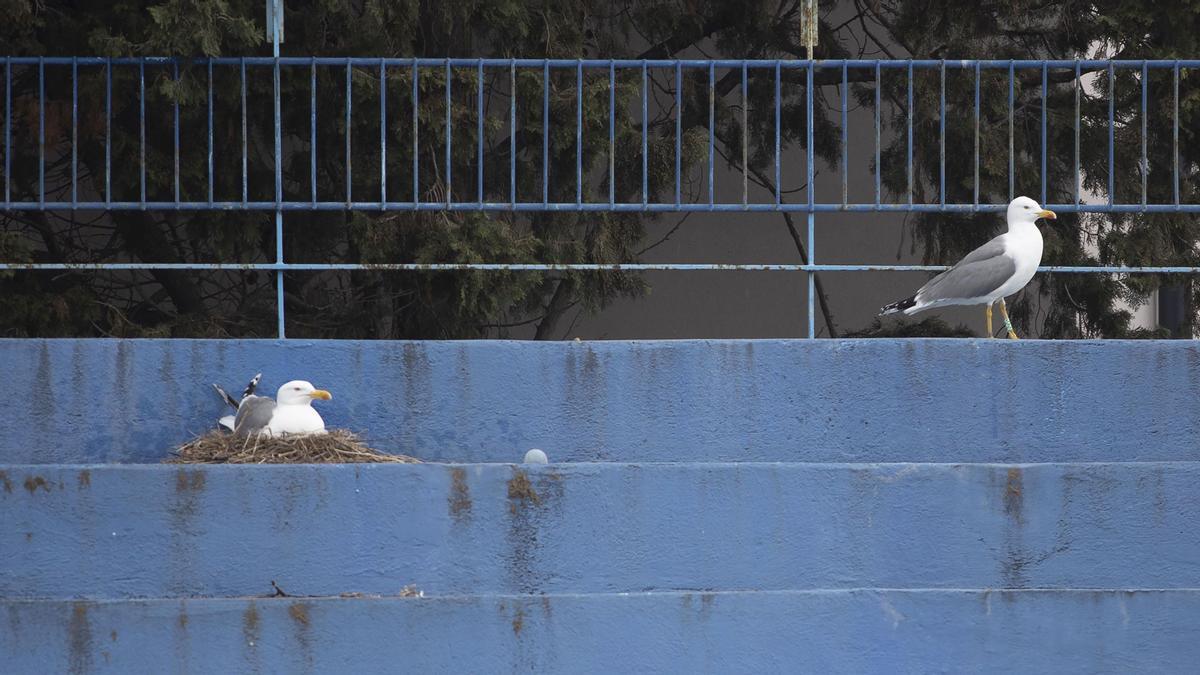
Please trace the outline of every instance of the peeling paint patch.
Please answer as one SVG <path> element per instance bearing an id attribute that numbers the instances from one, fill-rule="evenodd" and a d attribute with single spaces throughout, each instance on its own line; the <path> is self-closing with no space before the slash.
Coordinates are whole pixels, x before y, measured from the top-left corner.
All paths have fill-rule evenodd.
<path id="1" fill-rule="evenodd" d="M 897 629 L 899 625 L 906 617 L 894 607 L 886 595 L 880 595 L 880 604 L 885 614 L 890 621 L 893 629 Z"/>

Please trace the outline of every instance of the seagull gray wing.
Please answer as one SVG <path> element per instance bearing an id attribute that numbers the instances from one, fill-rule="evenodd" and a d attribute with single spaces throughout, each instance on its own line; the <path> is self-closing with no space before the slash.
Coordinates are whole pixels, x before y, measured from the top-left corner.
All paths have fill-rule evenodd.
<path id="1" fill-rule="evenodd" d="M 974 250 L 950 269 L 936 276 L 920 289 L 916 295 L 917 301 L 922 304 L 932 304 L 942 300 L 967 299 L 985 297 L 998 289 L 1016 273 L 1015 259 L 1005 254 L 1005 246 L 1001 237 L 997 237 Z"/>
<path id="2" fill-rule="evenodd" d="M 225 403 L 237 411 L 239 405 L 238 401 L 234 400 L 231 395 L 218 385 L 213 382 L 212 386 Z"/>
<path id="3" fill-rule="evenodd" d="M 276 403 L 272 398 L 252 395 L 242 400 L 234 424 L 235 434 L 247 434 L 257 432 L 264 428 L 270 423 Z"/>

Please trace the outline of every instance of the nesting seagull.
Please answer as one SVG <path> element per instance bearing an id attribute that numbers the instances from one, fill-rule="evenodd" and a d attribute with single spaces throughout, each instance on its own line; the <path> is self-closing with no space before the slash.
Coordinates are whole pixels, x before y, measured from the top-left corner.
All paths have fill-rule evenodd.
<path id="1" fill-rule="evenodd" d="M 325 433 L 324 421 L 317 411 L 310 406 L 314 399 L 329 400 L 333 397 L 328 391 L 317 389 L 309 382 L 300 380 L 289 381 L 280 387 L 274 401 L 270 398 L 252 394 L 262 374 L 258 374 L 248 385 L 240 401 L 236 401 L 216 384 L 212 385 L 227 403 L 237 409 L 236 415 L 222 417 L 219 424 L 241 435 L 264 433 L 271 435 Z"/>
<path id="2" fill-rule="evenodd" d="M 881 309 L 881 315 L 902 312 L 907 315 L 933 308 L 951 305 L 985 305 L 988 337 L 992 337 L 992 305 L 998 300 L 1001 314 L 1009 338 L 1018 339 L 1006 310 L 1005 298 L 1023 288 L 1033 277 L 1040 263 L 1043 250 L 1043 239 L 1035 223 L 1039 218 L 1056 219 L 1056 213 L 1042 208 L 1035 200 L 1023 196 L 1015 199 L 1009 204 L 1006 215 L 1008 230 L 973 251 L 951 268 L 934 277 L 911 297 L 888 305 Z"/>

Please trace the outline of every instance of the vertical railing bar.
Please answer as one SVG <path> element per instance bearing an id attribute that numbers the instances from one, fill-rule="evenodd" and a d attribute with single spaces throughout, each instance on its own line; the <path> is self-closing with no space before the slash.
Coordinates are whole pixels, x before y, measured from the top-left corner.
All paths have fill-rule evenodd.
<path id="1" fill-rule="evenodd" d="M 310 63 L 310 189 L 311 201 L 315 204 L 318 198 L 317 193 L 317 73 L 316 58 L 312 57 Z"/>
<path id="2" fill-rule="evenodd" d="M 1048 66 L 1043 62 L 1042 70 L 1041 125 L 1041 204 L 1047 203 L 1047 170 L 1048 140 L 1047 130 L 1048 82 Z"/>
<path id="3" fill-rule="evenodd" d="M 39 57 L 39 72 L 38 76 L 39 96 L 39 205 L 44 204 L 45 198 L 45 182 L 44 178 L 45 170 L 45 106 L 44 83 L 44 57 Z M 144 144 L 144 133 L 143 135 L 143 146 Z"/>
<path id="4" fill-rule="evenodd" d="M 11 202 L 11 100 L 12 96 L 11 77 L 11 57 L 5 57 L 5 102 L 4 135 L 5 153 L 4 164 L 5 186 L 5 203 Z"/>
<path id="5" fill-rule="evenodd" d="M 1115 71 L 1111 60 L 1108 66 L 1109 94 L 1109 125 L 1108 154 L 1108 202 L 1110 206 L 1114 203 L 1115 181 L 1114 171 L 1115 167 L 1114 157 L 1115 135 Z"/>
<path id="6" fill-rule="evenodd" d="M 945 205 L 946 201 L 945 197 L 946 185 L 945 181 L 946 167 L 945 142 L 945 117 L 947 113 L 946 102 L 946 68 L 945 59 L 940 62 L 940 97 L 939 120 L 939 197 L 940 205 Z"/>
<path id="7" fill-rule="evenodd" d="M 446 135 L 445 158 L 446 184 L 446 203 L 448 208 L 452 201 L 452 73 L 450 59 L 447 58 L 445 64 L 445 97 L 446 117 L 445 121 Z"/>
<path id="8" fill-rule="evenodd" d="M 675 69 L 676 125 L 675 142 L 675 206 L 679 206 L 681 202 L 681 145 L 682 123 L 682 74 L 680 62 L 676 62 Z"/>
<path id="9" fill-rule="evenodd" d="M 913 131 L 915 114 L 913 92 L 913 82 L 914 78 L 912 60 L 909 58 L 907 69 L 907 133 L 907 160 L 906 164 L 907 176 L 908 204 L 913 204 L 913 185 L 914 181 L 913 152 Z"/>
<path id="10" fill-rule="evenodd" d="M 1009 168 L 1008 172 L 1009 184 L 1009 200 L 1014 199 L 1015 193 L 1015 155 L 1014 132 L 1015 88 L 1015 74 L 1013 61 L 1010 59 L 1008 71 L 1009 78 L 1008 113 L 1008 121 L 1009 133 L 1008 137 L 1009 151 Z"/>
<path id="11" fill-rule="evenodd" d="M 485 131 L 484 80 L 485 72 L 482 58 L 480 59 L 477 68 L 477 141 L 478 145 L 477 168 L 477 201 L 481 206 L 484 202 L 484 172 L 485 150 Z"/>
<path id="12" fill-rule="evenodd" d="M 380 194 L 381 210 L 387 210 L 387 126 L 386 121 L 387 117 L 386 102 L 387 95 L 386 76 L 386 61 L 381 58 L 380 63 L 379 83 L 380 113 Z"/>
<path id="13" fill-rule="evenodd" d="M 642 117 L 642 202 L 644 208 L 648 205 L 648 74 L 647 65 L 644 60 L 642 63 L 642 85 L 641 89 Z"/>
<path id="14" fill-rule="evenodd" d="M 207 63 L 207 159 L 207 199 L 210 209 L 214 201 L 214 167 L 213 128 L 214 124 L 213 113 L 213 63 L 210 58 Z"/>
<path id="15" fill-rule="evenodd" d="M 1079 59 L 1075 59 L 1075 203 L 1079 204 L 1080 194 L 1082 187 L 1079 178 L 1080 169 L 1079 162 L 1079 130 L 1081 114 L 1080 115 L 1079 98 L 1081 93 L 1084 88 L 1084 79 L 1080 70 Z"/>
<path id="16" fill-rule="evenodd" d="M 345 74 L 345 112 L 344 116 L 345 142 L 345 202 L 348 207 L 352 202 L 352 84 L 352 64 L 347 60 Z"/>
<path id="17" fill-rule="evenodd" d="M 848 66 L 843 62 L 842 69 L 841 105 L 842 157 L 842 205 L 848 204 L 848 92 Z"/>
<path id="18" fill-rule="evenodd" d="M 1180 203 L 1179 164 L 1179 81 L 1180 77 L 1178 60 L 1176 60 L 1172 68 L 1173 76 L 1173 170 L 1173 189 L 1174 203 L 1177 207 Z"/>
<path id="19" fill-rule="evenodd" d="M 813 94 L 815 62 L 813 61 L 810 46 L 808 65 L 806 72 L 806 151 L 807 155 L 806 162 L 808 211 L 807 216 L 807 242 L 808 264 L 815 264 L 815 188 L 814 181 L 815 177 L 814 120 Z M 807 273 L 807 337 L 811 339 L 815 338 L 815 315 L 814 311 L 815 285 L 815 272 L 811 269 Z"/>
<path id="20" fill-rule="evenodd" d="M 77 163 L 78 131 L 78 87 L 77 58 L 73 56 L 71 76 L 72 82 L 71 147 L 71 200 L 73 209 L 77 201 L 77 186 L 78 180 Z M 176 175 L 178 175 L 178 150 L 176 156 Z M 178 201 L 178 179 L 176 179 L 176 201 Z M 176 127 L 178 127 L 178 109 L 176 105 Z M 176 64 L 176 80 L 178 78 Z M 178 147 L 178 140 L 175 145 Z"/>
<path id="21" fill-rule="evenodd" d="M 140 145 L 140 200 L 142 204 L 142 208 L 145 208 L 146 197 L 146 193 L 145 130 L 145 88 L 144 61 L 139 61 L 139 123 Z"/>
<path id="22" fill-rule="evenodd" d="M 44 204 L 45 198 L 44 178 L 45 166 L 45 136 L 44 129 L 45 125 L 44 118 L 45 101 L 44 90 L 44 58 L 39 56 L 39 72 L 38 76 L 39 96 L 39 205 Z"/>
<path id="23" fill-rule="evenodd" d="M 974 172 L 973 205 L 976 209 L 979 204 L 980 180 L 980 103 L 981 75 L 980 64 L 976 61 L 975 68 L 974 91 Z"/>
<path id="24" fill-rule="evenodd" d="M 248 144 L 247 127 L 247 98 L 246 69 L 245 58 L 243 57 L 240 62 L 241 116 L 241 130 L 242 152 L 241 156 L 242 182 L 242 201 L 244 205 L 248 200 L 248 169 L 247 148 Z"/>
<path id="25" fill-rule="evenodd" d="M 510 61 L 510 184 L 510 204 L 515 211 L 516 199 L 516 106 L 517 94 L 515 66 L 515 59 Z"/>
<path id="26" fill-rule="evenodd" d="M 1142 198 L 1141 202 L 1144 207 L 1147 203 L 1147 180 L 1149 169 L 1147 154 L 1147 122 L 1148 68 L 1147 64 L 1143 60 L 1141 90 L 1141 161 L 1140 165 L 1141 173 L 1141 184 Z"/>
<path id="27" fill-rule="evenodd" d="M 174 181 L 173 191 L 174 195 L 174 199 L 177 204 L 180 200 L 180 119 L 178 98 L 179 82 L 179 75 L 178 60 L 173 60 L 173 80 L 175 87 L 173 95 L 173 157 L 174 163 L 173 167 Z"/>
<path id="28" fill-rule="evenodd" d="M 748 145 L 749 141 L 748 124 L 748 72 L 747 65 L 743 62 L 741 70 L 742 82 L 742 155 L 741 159 L 742 169 L 742 204 L 748 207 Z"/>
<path id="29" fill-rule="evenodd" d="M 615 90 L 616 86 L 615 71 L 615 62 L 610 59 L 609 66 L 609 177 L 609 202 L 611 208 L 615 203 Z"/>
<path id="30" fill-rule="evenodd" d="M 419 65 L 418 60 L 415 56 L 412 60 L 412 165 L 413 209 L 416 210 L 421 201 L 419 186 Z"/>
<path id="31" fill-rule="evenodd" d="M 715 203 L 714 184 L 715 129 L 715 65 L 710 62 L 708 76 L 708 125 L 709 129 L 708 166 L 708 201 L 710 206 Z"/>
<path id="32" fill-rule="evenodd" d="M 576 203 L 581 205 L 583 184 L 582 171 L 582 112 L 583 106 L 582 61 L 577 59 L 576 68 L 576 90 L 577 94 L 576 119 Z"/>
<path id="33" fill-rule="evenodd" d="M 105 70 L 106 74 L 105 92 L 105 203 L 111 203 L 111 153 L 112 83 L 112 60 L 110 56 L 106 62 Z"/>
<path id="34" fill-rule="evenodd" d="M 286 338 L 284 281 L 284 259 L 282 195 L 282 128 L 280 54 L 280 37 L 279 32 L 282 28 L 282 16 L 276 16 L 276 24 L 273 28 L 273 101 L 274 157 L 275 228 L 276 263 L 279 267 L 276 272 L 277 332 L 278 337 L 281 341 Z M 282 0 L 276 0 L 275 12 L 283 13 Z"/>
<path id="35" fill-rule="evenodd" d="M 549 141 L 550 109 L 549 105 L 551 84 L 549 60 L 543 62 L 543 102 L 542 129 L 543 133 L 542 154 L 542 186 L 543 206 L 547 205 L 549 201 L 548 187 L 549 183 Z"/>
<path id="36" fill-rule="evenodd" d="M 780 61 L 775 61 L 774 93 L 775 133 L 774 143 L 775 173 L 775 203 L 778 207 L 781 203 L 781 68 Z"/>
<path id="37" fill-rule="evenodd" d="M 878 207 L 881 203 L 881 178 L 882 174 L 881 157 L 881 92 L 882 86 L 881 67 L 877 61 L 875 68 L 875 108 L 874 112 L 875 134 L 875 203 Z"/>

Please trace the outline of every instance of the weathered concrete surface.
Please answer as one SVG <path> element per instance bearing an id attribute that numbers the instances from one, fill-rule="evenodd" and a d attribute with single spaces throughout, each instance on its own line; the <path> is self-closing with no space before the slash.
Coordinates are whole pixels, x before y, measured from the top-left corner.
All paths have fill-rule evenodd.
<path id="1" fill-rule="evenodd" d="M 349 592 L 389 595 L 410 584 L 430 593 L 579 593 L 682 589 L 761 590 L 872 587 L 923 588 L 1200 588 L 1200 463 L 1040 465 L 584 464 L 527 468 L 505 465 L 175 466 L 6 467 L 0 485 L 0 598 L 78 598 L 245 596 L 272 593 L 272 580 L 290 594 L 332 596 Z"/>
<path id="2" fill-rule="evenodd" d="M 1200 616 L 1200 591 L 931 591 L 857 590 L 827 592 L 641 593 L 626 595 L 508 596 L 432 598 L 276 599 L 215 599 L 105 602 L 0 602 L 0 652 L 10 673 L 414 673 L 552 672 L 557 673 L 922 673 L 935 672 L 1064 673 L 1193 672 L 1200 653 L 1195 617 Z"/>
<path id="3" fill-rule="evenodd" d="M 1196 459 L 1200 425 L 1200 348 L 1193 341 L 1069 342 L 958 340 L 682 341 L 592 343 L 127 340 L 0 340 L 0 371 L 4 377 L 7 410 L 0 420 L 0 463 L 73 463 L 156 461 L 191 434 L 208 430 L 222 409 L 210 381 L 235 389 L 260 370 L 267 390 L 300 376 L 332 391 L 335 399 L 319 406 L 329 423 L 361 431 L 381 447 L 444 462 L 518 461 L 531 446 L 546 449 L 552 461 L 999 461 L 1003 462 Z"/>

